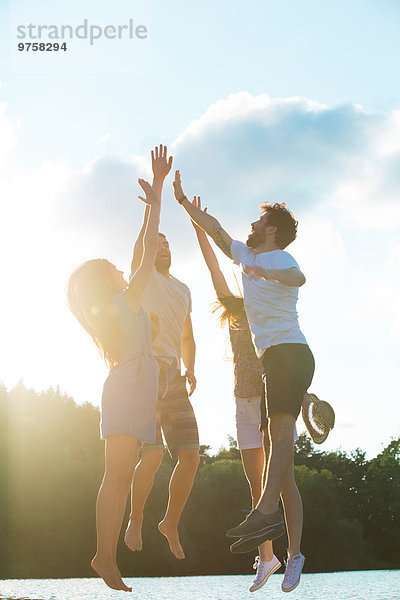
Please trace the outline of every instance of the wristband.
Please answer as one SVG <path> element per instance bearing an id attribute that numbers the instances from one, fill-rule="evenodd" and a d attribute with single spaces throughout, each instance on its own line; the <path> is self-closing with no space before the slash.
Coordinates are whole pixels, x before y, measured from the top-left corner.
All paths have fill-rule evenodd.
<path id="1" fill-rule="evenodd" d="M 187 198 L 184 194 L 181 198 L 177 199 L 178 203 L 181 204 L 182 204 L 184 200 L 187 200 Z"/>

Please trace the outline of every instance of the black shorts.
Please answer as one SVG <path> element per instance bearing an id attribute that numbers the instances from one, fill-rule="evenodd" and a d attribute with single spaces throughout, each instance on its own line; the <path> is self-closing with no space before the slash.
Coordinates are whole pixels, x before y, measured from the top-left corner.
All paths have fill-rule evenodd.
<path id="1" fill-rule="evenodd" d="M 264 398 L 261 402 L 261 428 L 266 428 L 269 416 L 278 413 L 290 413 L 297 419 L 300 411 L 304 395 L 311 384 L 314 372 L 315 364 L 313 355 L 307 344 L 281 344 L 268 348 L 261 357 L 263 365 Z"/>

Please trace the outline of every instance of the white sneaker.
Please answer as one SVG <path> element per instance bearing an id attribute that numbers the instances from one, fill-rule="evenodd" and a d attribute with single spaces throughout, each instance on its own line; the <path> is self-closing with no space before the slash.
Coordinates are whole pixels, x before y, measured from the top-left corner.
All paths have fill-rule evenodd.
<path id="1" fill-rule="evenodd" d="M 274 555 L 271 561 L 266 562 L 260 560 L 259 556 L 255 557 L 255 562 L 253 568 L 257 570 L 257 572 L 253 582 L 249 589 L 250 593 L 256 591 L 262 587 L 267 581 L 270 575 L 277 571 L 281 567 L 281 563 L 275 555 Z"/>
<path id="2" fill-rule="evenodd" d="M 282 582 L 281 588 L 283 592 L 289 592 L 295 589 L 298 585 L 300 581 L 300 578 L 305 560 L 305 557 L 301 553 L 288 559 L 286 563 L 286 568 L 283 581 Z"/>

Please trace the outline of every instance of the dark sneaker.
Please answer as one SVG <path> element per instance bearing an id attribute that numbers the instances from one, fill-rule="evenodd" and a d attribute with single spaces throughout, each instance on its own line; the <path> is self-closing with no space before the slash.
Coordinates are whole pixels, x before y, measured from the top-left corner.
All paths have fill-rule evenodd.
<path id="1" fill-rule="evenodd" d="M 227 537 L 240 538 L 244 538 L 244 537 L 267 534 L 271 531 L 271 532 L 279 526 L 284 527 L 283 516 L 280 510 L 273 513 L 265 514 L 257 509 L 253 509 L 242 523 L 226 532 Z"/>
<path id="2" fill-rule="evenodd" d="M 285 533 L 285 528 L 283 523 L 270 527 L 267 532 L 266 532 L 252 536 L 247 536 L 236 541 L 230 546 L 230 551 L 234 554 L 240 554 L 249 552 L 254 550 L 258 547 L 265 542 L 269 540 L 273 540 L 279 537 Z"/>

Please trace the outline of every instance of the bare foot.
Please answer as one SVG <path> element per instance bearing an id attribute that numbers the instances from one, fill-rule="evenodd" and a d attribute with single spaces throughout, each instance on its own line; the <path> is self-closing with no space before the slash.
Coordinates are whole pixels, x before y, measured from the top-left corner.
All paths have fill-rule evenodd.
<path id="1" fill-rule="evenodd" d="M 163 534 L 167 539 L 171 553 L 178 559 L 184 559 L 185 555 L 179 539 L 179 535 L 176 527 L 169 527 L 166 521 L 164 520 L 158 524 L 158 528 L 161 534 Z"/>
<path id="2" fill-rule="evenodd" d="M 129 520 L 127 528 L 125 534 L 124 539 L 125 543 L 130 550 L 135 551 L 142 551 L 142 534 L 141 536 L 142 528 L 142 522 Z"/>
<path id="3" fill-rule="evenodd" d="M 131 592 L 133 588 L 126 586 L 122 579 L 118 569 L 114 564 L 110 563 L 102 562 L 96 555 L 91 562 L 91 565 L 93 569 L 104 581 L 111 589 L 122 590 L 127 592 Z"/>

